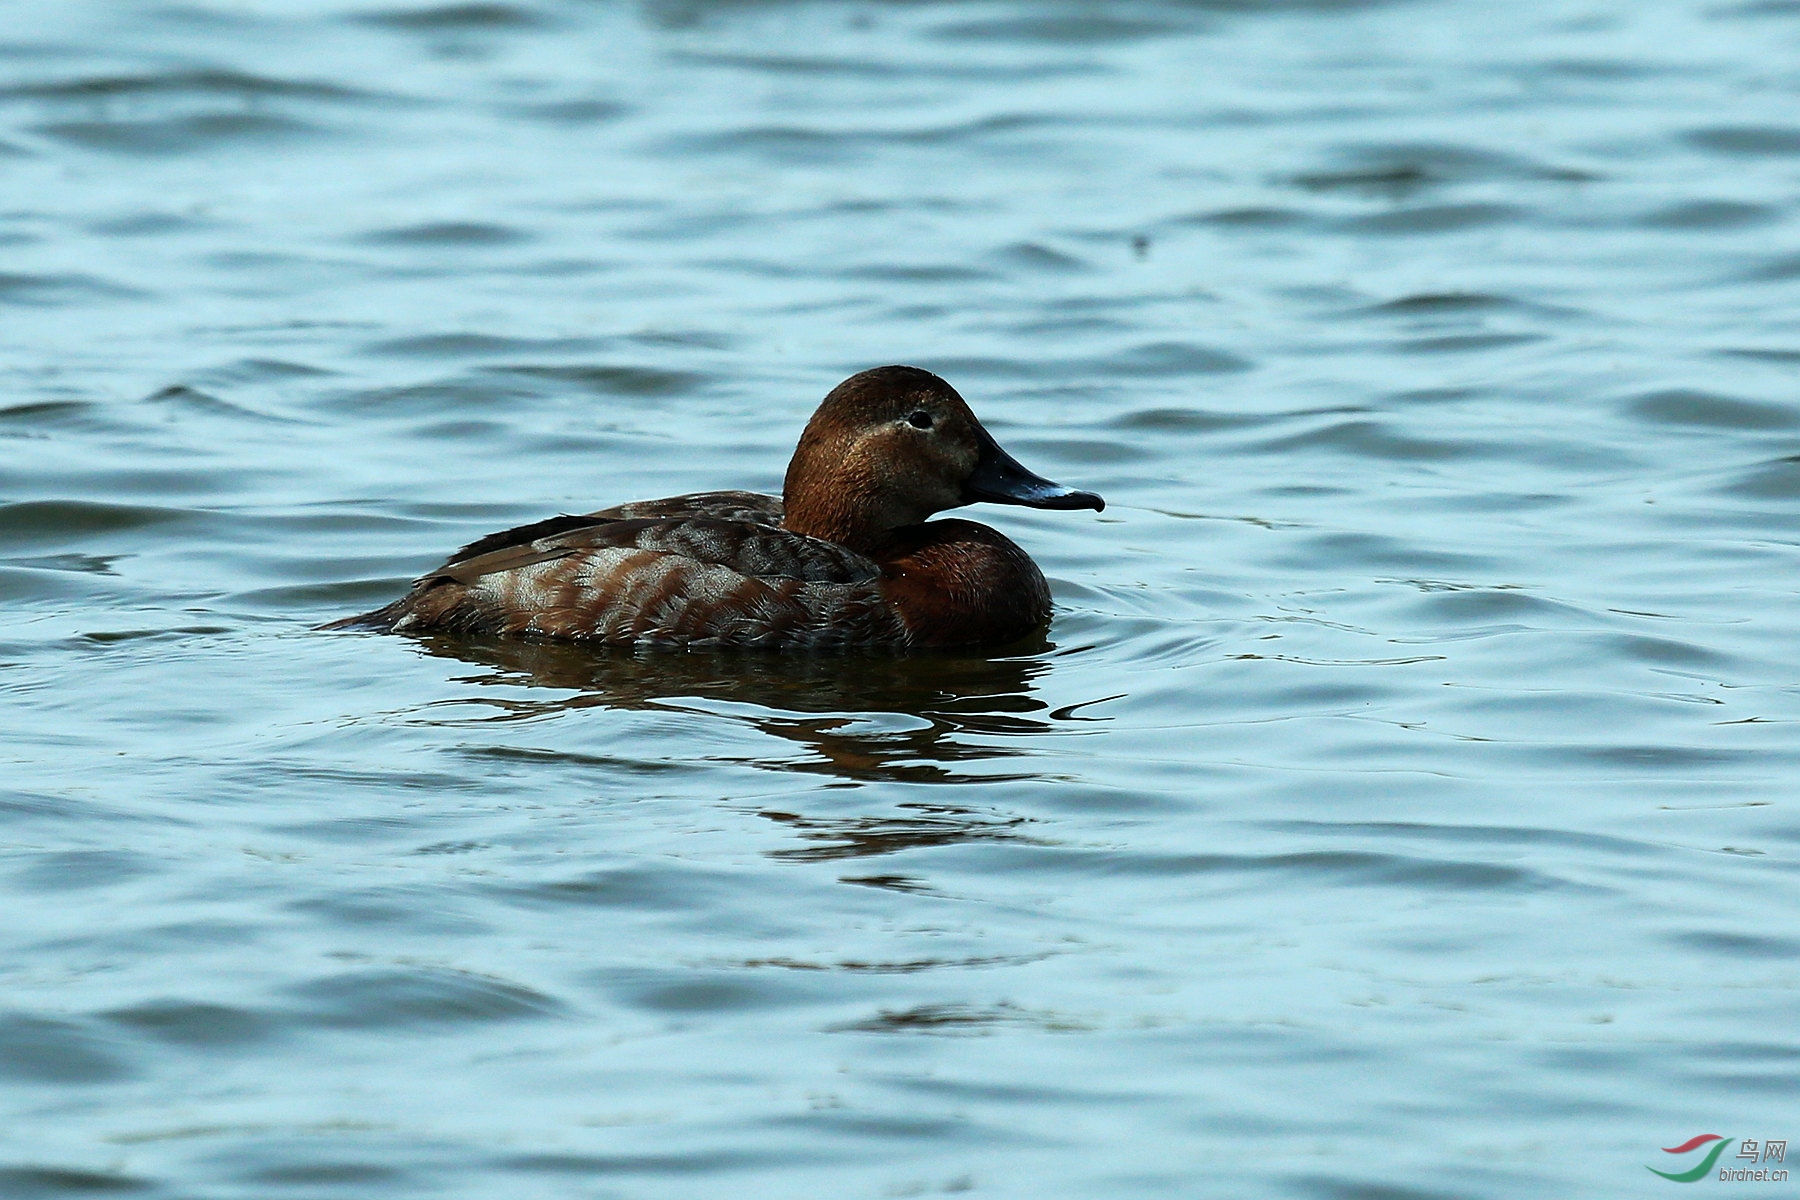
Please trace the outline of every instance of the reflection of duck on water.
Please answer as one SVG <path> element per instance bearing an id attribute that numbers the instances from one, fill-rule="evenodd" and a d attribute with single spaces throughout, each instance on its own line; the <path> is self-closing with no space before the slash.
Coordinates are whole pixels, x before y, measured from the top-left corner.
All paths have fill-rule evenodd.
<path id="1" fill-rule="evenodd" d="M 581 645 L 513 639 L 431 637 L 418 643 L 432 655 L 495 667 L 496 673 L 467 680 L 478 685 L 540 687 L 565 694 L 490 699 L 500 720 L 527 719 L 583 708 L 690 710 L 698 707 L 814 750 L 818 759 L 761 763 L 779 769 L 866 779 L 949 781 L 962 778 L 949 764 L 1017 755 L 1021 749 L 958 740 L 958 734 L 1017 736 L 1050 732 L 1046 703 L 1032 695 L 1031 680 L 1049 671 L 1050 663 L 1040 656 L 995 658 L 967 655 L 869 658 L 848 672 L 841 661 L 800 657 L 727 654 L 645 655 L 595 652 Z M 1051 648 L 1041 637 L 1018 647 L 1036 653 Z M 747 707 L 727 714 L 706 706 L 721 702 Z"/>
<path id="2" fill-rule="evenodd" d="M 1055 484 L 1027 471 L 1001 449 L 948 382 L 917 368 L 894 366 L 862 372 L 833 389 L 809 422 L 789 465 L 782 498 L 742 492 L 711 492 L 622 505 L 581 516 L 560 516 L 482 538 L 415 583 L 411 593 L 383 608 L 327 626 L 396 632 L 525 635 L 608 644 L 827 650 L 998 645 L 1018 640 L 1047 624 L 1051 599 L 1042 573 L 1022 549 L 990 527 L 964 520 L 927 521 L 932 514 L 981 500 L 1050 509 L 1103 508 L 1101 497 Z"/>
<path id="3" fill-rule="evenodd" d="M 1051 646 L 1040 637 L 1019 647 L 1031 656 L 998 658 L 955 654 L 867 658 L 847 672 L 842 661 L 801 656 L 596 653 L 581 645 L 518 639 L 428 637 L 417 644 L 433 655 L 495 668 L 463 682 L 506 689 L 539 687 L 555 694 L 496 696 L 484 702 L 499 710 L 493 721 L 526 720 L 584 708 L 707 712 L 712 717 L 744 723 L 809 753 L 745 760 L 762 769 L 826 776 L 850 783 L 893 781 L 922 785 L 1036 779 L 1038 772 L 971 771 L 964 766 L 1027 754 L 1017 740 L 1057 730 L 1061 717 L 1036 696 L 1032 681 L 1052 670 Z M 923 846 L 1020 838 L 1023 819 L 965 800 L 961 790 L 899 803 L 897 812 L 820 815 L 759 806 L 759 814 L 789 828 L 807 845 L 775 852 L 776 857 L 804 860 L 869 857 Z M 852 881 L 905 890 L 913 884 L 901 877 L 871 877 Z"/>

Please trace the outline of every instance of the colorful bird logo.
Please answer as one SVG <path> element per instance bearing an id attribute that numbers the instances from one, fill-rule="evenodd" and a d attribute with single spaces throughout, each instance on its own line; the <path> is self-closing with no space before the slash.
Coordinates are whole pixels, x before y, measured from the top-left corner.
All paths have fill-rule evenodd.
<path id="1" fill-rule="evenodd" d="M 1672 1181 L 1686 1183 L 1696 1181 L 1708 1174 L 1723 1151 L 1731 1144 L 1731 1140 L 1715 1134 L 1698 1135 L 1675 1147 L 1662 1148 L 1664 1152 L 1672 1154 L 1685 1154 L 1707 1143 L 1715 1143 L 1700 1162 L 1691 1169 L 1675 1173 L 1660 1171 L 1653 1167 L 1646 1167 L 1655 1174 Z"/>

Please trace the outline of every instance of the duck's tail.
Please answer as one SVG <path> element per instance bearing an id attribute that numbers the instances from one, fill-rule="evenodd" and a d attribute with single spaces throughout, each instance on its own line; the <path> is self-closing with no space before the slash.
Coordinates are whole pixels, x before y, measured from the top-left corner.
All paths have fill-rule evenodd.
<path id="1" fill-rule="evenodd" d="M 314 627 L 314 631 L 359 631 L 385 633 L 392 632 L 395 624 L 403 614 L 404 597 L 372 611 L 331 621 Z"/>

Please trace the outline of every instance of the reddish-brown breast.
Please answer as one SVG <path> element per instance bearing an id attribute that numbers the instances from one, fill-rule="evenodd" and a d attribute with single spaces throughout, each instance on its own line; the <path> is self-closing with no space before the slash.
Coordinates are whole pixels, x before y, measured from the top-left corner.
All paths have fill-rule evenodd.
<path id="1" fill-rule="evenodd" d="M 882 570 L 881 591 L 907 631 L 912 645 L 927 647 L 997 645 L 1020 639 L 1043 626 L 1051 616 L 1051 596 L 1041 570 L 1020 547 L 992 528 L 967 520 L 951 519 L 917 525 L 890 535 L 879 554 Z"/>

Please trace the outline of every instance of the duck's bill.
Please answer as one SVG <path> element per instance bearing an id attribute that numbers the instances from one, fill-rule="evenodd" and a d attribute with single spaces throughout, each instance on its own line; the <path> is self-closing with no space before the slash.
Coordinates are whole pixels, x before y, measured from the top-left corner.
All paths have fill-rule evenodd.
<path id="1" fill-rule="evenodd" d="M 1099 495 L 1066 487 L 1041 477 L 1023 467 L 1000 447 L 983 428 L 979 433 L 981 452 L 976 468 L 964 486 L 963 498 L 965 503 L 986 502 L 1020 505 L 1043 509 L 1091 509 L 1102 512 L 1105 502 Z"/>

